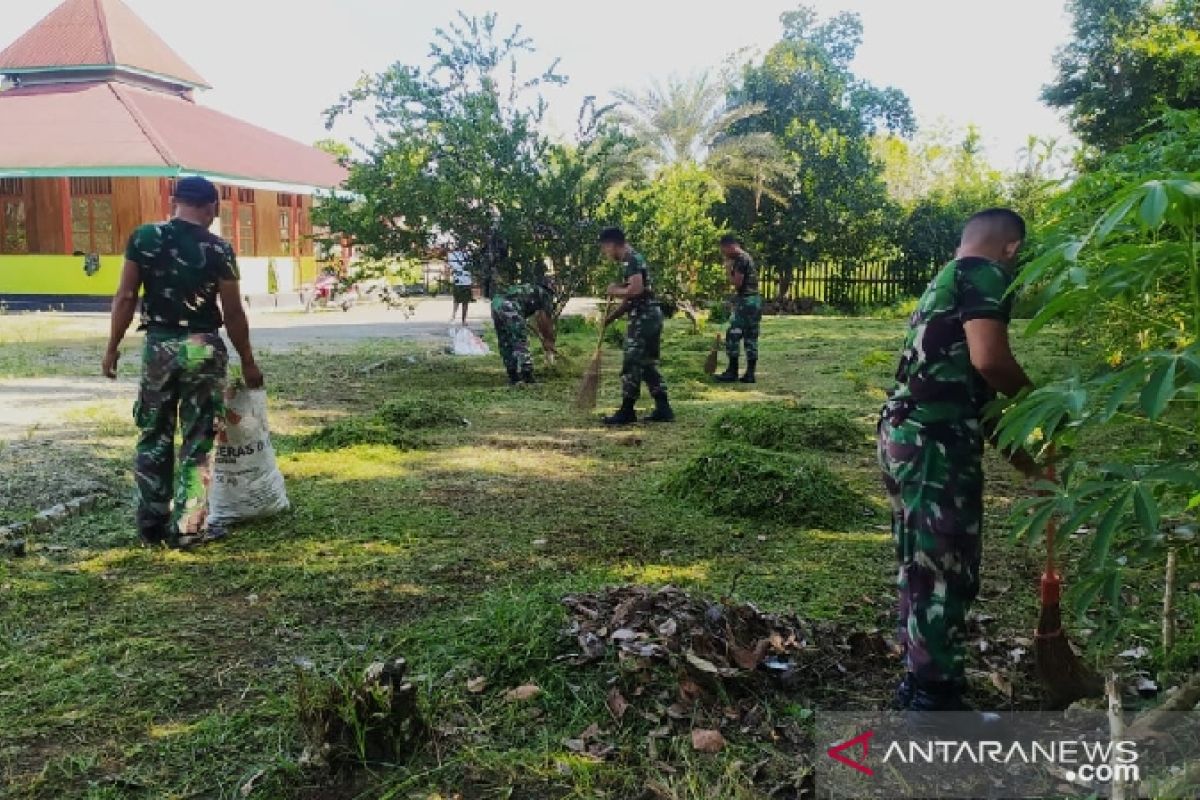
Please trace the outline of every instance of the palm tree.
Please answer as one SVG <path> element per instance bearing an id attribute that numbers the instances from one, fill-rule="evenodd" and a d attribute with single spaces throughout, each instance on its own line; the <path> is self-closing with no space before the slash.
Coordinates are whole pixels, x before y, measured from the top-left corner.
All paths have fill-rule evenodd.
<path id="1" fill-rule="evenodd" d="M 739 123 L 763 113 L 763 104 L 731 106 L 727 102 L 729 85 L 725 82 L 713 80 L 707 72 L 684 78 L 672 77 L 664 85 L 656 81 L 642 92 L 623 90 L 614 93 L 618 102 L 616 117 L 641 145 L 638 156 L 647 170 L 652 173 L 674 164 L 693 163 L 705 166 L 725 189 L 738 188 L 753 192 L 756 210 L 763 196 L 782 199 L 777 187 L 795 171 L 772 135 L 768 133 L 732 134 Z"/>

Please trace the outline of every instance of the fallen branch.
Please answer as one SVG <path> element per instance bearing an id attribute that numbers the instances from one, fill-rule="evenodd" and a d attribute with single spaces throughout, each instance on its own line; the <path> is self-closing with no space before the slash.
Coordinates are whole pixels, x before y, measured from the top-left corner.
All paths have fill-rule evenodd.
<path id="1" fill-rule="evenodd" d="M 1175 692 L 1169 694 L 1160 705 L 1139 715 L 1127 729 L 1127 738 L 1136 739 L 1151 735 L 1155 732 L 1164 730 L 1169 727 L 1172 715 L 1190 711 L 1200 702 L 1200 673 L 1191 677 L 1189 681 L 1179 686 Z"/>
<path id="2" fill-rule="evenodd" d="M 1122 777 L 1123 773 L 1116 768 L 1119 764 L 1118 749 L 1115 745 L 1126 738 L 1122 703 L 1118 676 L 1110 671 L 1105 681 L 1105 689 L 1108 705 L 1108 718 L 1110 733 L 1110 740 L 1114 745 L 1111 758 L 1111 766 L 1114 767 L 1113 778 L 1110 788 L 1110 800 L 1127 800 L 1129 788 Z"/>

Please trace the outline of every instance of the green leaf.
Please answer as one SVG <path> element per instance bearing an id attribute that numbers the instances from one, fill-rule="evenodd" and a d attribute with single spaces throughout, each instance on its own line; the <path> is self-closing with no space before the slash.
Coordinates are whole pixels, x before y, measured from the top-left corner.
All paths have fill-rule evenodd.
<path id="1" fill-rule="evenodd" d="M 1155 535 L 1158 531 L 1160 520 L 1159 508 L 1153 496 L 1142 481 L 1134 485 L 1133 498 L 1133 503 L 1135 514 L 1144 532 L 1149 536 Z"/>
<path id="2" fill-rule="evenodd" d="M 1144 388 L 1140 398 L 1140 403 L 1143 409 L 1152 420 L 1157 420 L 1162 414 L 1176 392 L 1175 376 L 1178 362 L 1176 358 L 1171 358 L 1157 368 Z"/>
<path id="3" fill-rule="evenodd" d="M 1145 197 L 1140 206 L 1139 215 L 1142 222 L 1147 228 L 1156 229 L 1162 226 L 1168 205 L 1168 194 L 1165 186 L 1158 181 L 1148 185 Z"/>
<path id="4" fill-rule="evenodd" d="M 1109 497 L 1111 504 L 1101 520 L 1092 544 L 1090 556 L 1094 565 L 1099 566 L 1105 562 L 1111 549 L 1114 538 L 1129 501 L 1131 490 L 1128 486 L 1115 491 Z"/>
<path id="5" fill-rule="evenodd" d="M 1102 418 L 1105 422 L 1110 419 L 1119 411 L 1121 406 L 1128 398 L 1134 389 L 1144 381 L 1144 371 L 1142 363 L 1139 362 L 1124 370 L 1107 400 Z"/>
<path id="6" fill-rule="evenodd" d="M 1110 210 L 1097 224 L 1093 230 L 1092 235 L 1097 244 L 1102 244 L 1114 230 L 1125 218 L 1142 197 L 1143 191 L 1140 187 L 1122 201 L 1113 206 Z"/>

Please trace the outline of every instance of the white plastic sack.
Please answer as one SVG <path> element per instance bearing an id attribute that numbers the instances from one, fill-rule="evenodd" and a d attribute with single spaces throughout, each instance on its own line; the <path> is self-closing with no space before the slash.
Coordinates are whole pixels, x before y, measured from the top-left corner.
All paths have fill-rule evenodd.
<path id="1" fill-rule="evenodd" d="M 226 394 L 226 416 L 217 438 L 209 510 L 209 523 L 220 525 L 276 514 L 289 509 L 289 503 L 283 477 L 278 468 L 268 426 L 265 390 L 240 387 Z"/>
<path id="2" fill-rule="evenodd" d="M 469 328 L 463 327 L 450 330 L 451 345 L 450 350 L 452 354 L 460 356 L 485 356 L 490 354 L 490 349 L 482 339 Z"/>

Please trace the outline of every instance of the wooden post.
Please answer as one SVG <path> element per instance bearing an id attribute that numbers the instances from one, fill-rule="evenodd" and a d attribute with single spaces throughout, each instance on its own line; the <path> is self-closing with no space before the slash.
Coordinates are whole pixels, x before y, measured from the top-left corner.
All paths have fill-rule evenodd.
<path id="1" fill-rule="evenodd" d="M 59 182 L 61 219 L 63 242 L 63 253 L 68 254 L 74 254 L 73 239 L 72 210 L 70 182 L 69 177 L 60 177 Z"/>
<path id="2" fill-rule="evenodd" d="M 1164 595 L 1162 609 L 1162 644 L 1164 655 L 1169 655 L 1174 646 L 1176 629 L 1174 603 L 1174 595 L 1177 578 L 1177 548 L 1171 547 L 1168 551 L 1164 585 Z"/>

